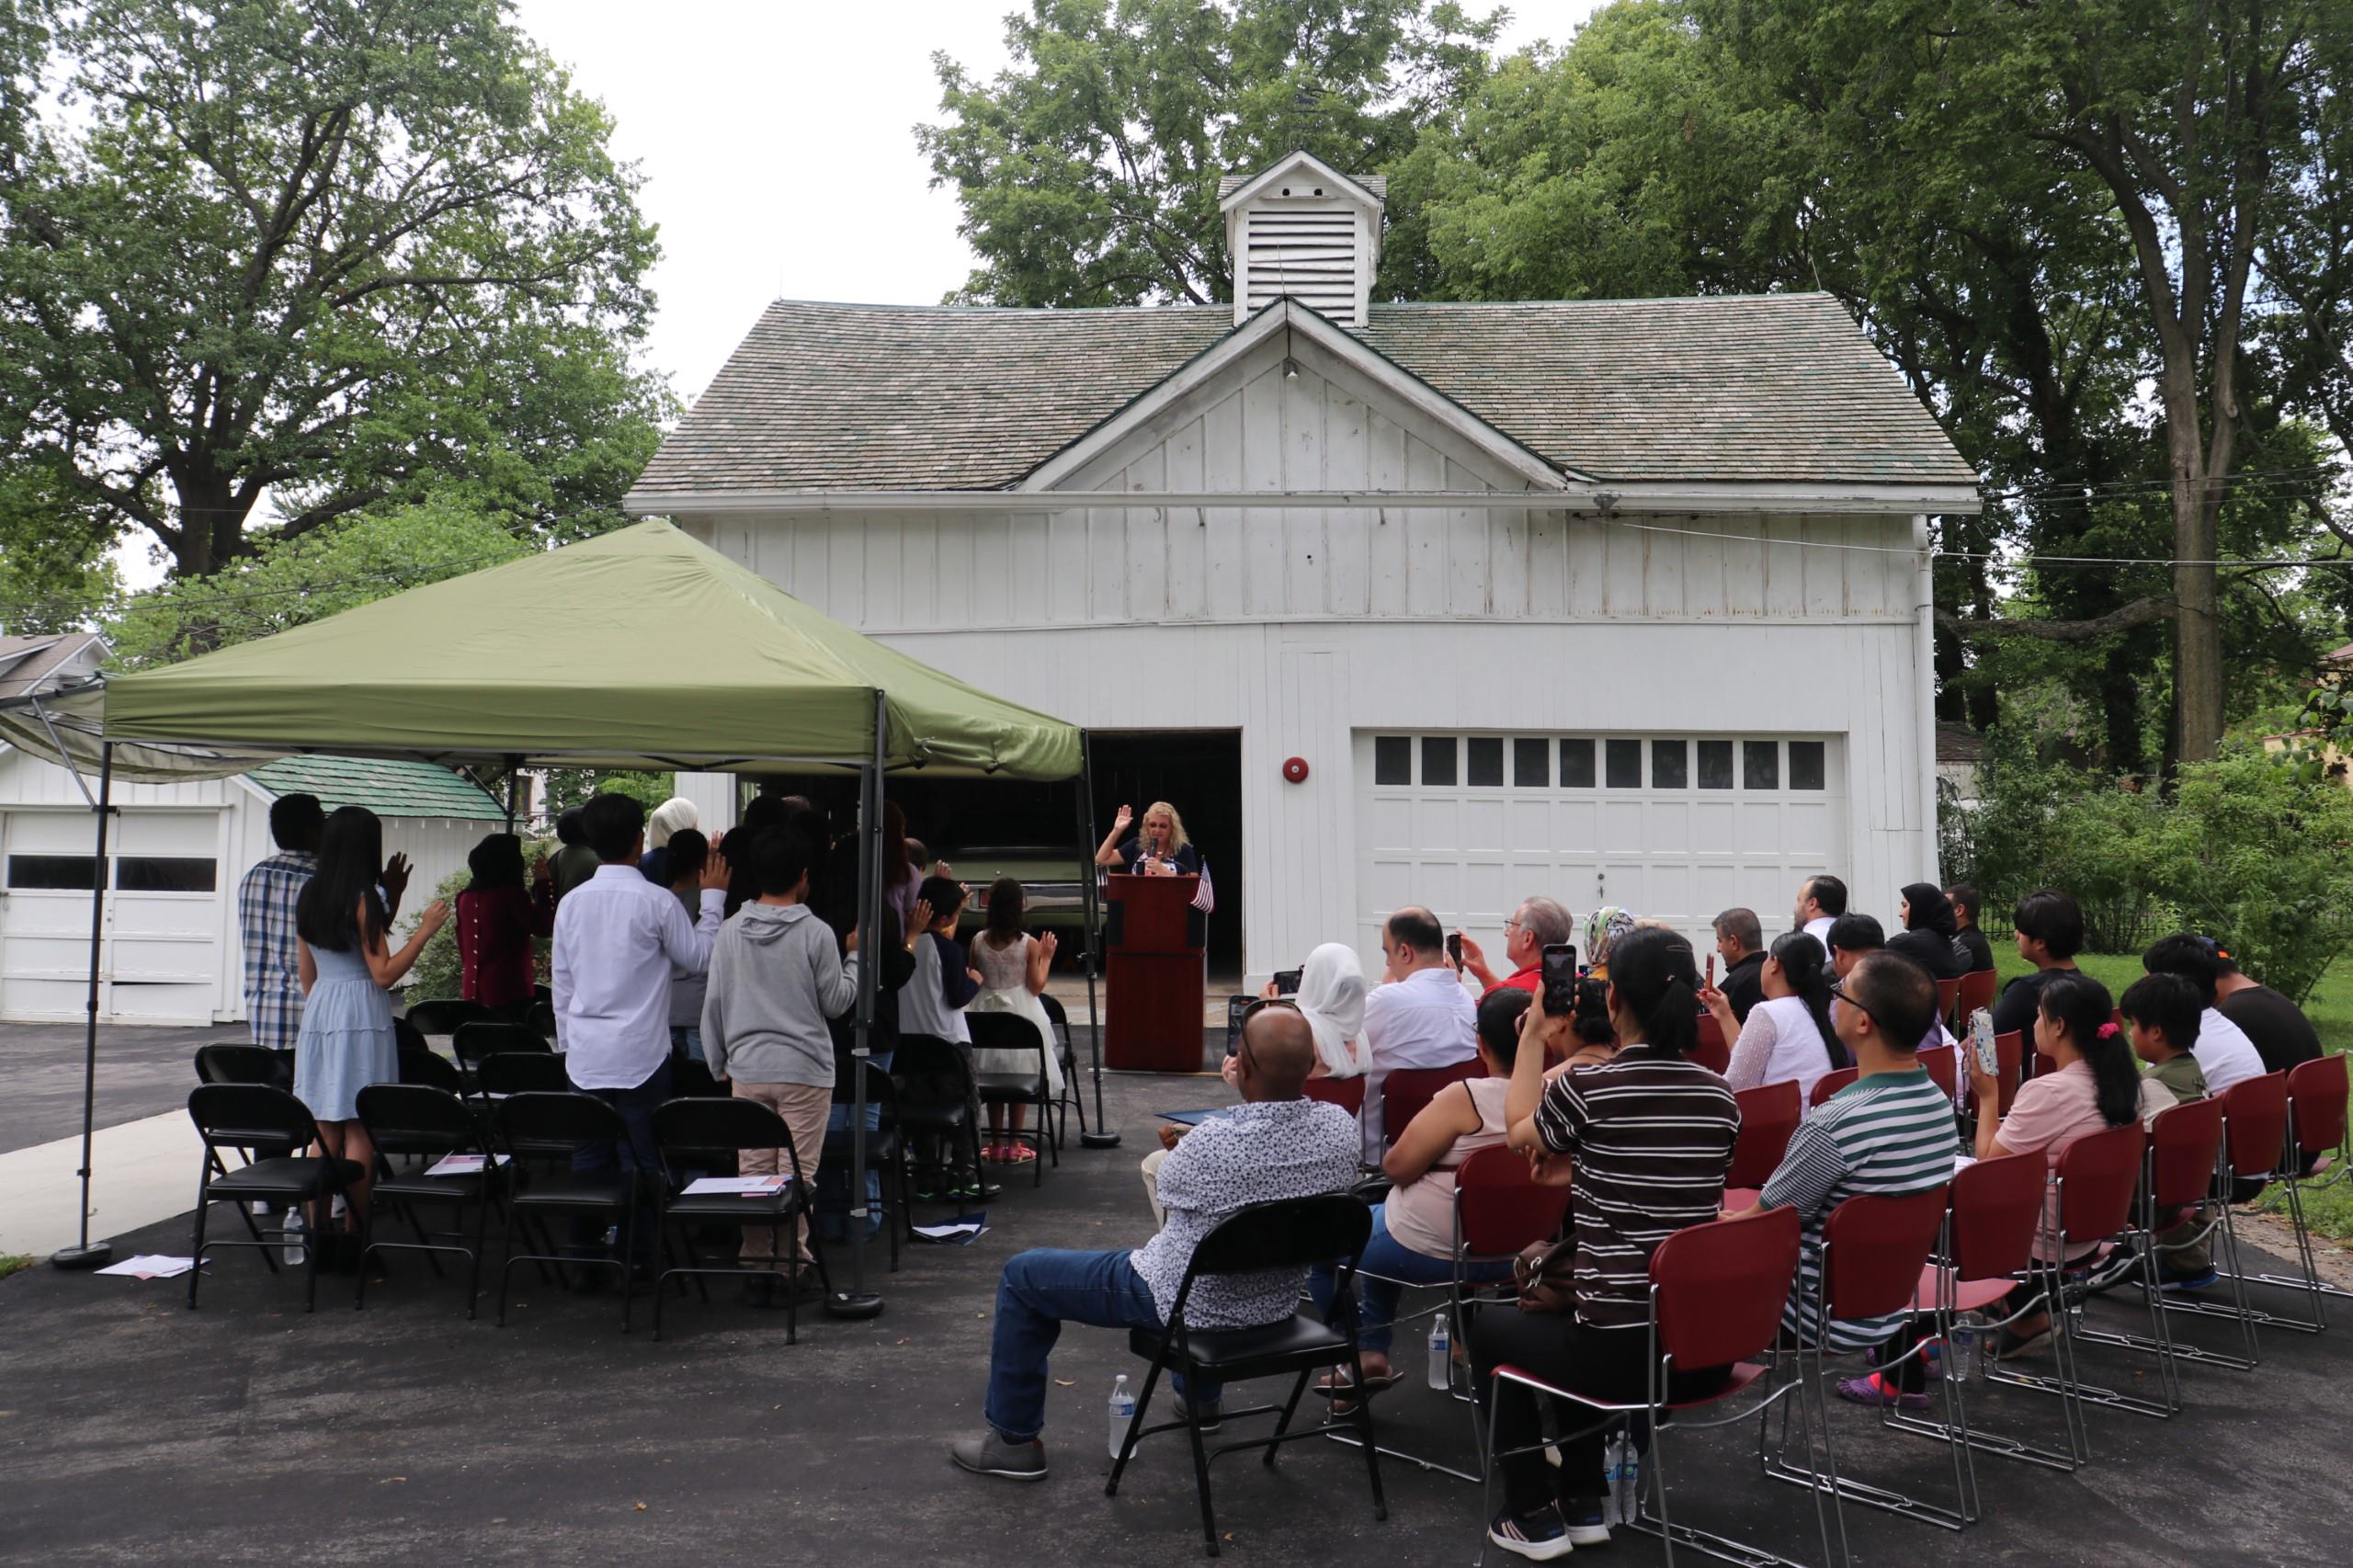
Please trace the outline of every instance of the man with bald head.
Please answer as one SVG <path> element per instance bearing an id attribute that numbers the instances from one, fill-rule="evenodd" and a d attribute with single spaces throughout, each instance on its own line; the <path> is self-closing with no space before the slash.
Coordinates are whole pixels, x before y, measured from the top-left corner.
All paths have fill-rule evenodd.
<path id="1" fill-rule="evenodd" d="M 1361 1035 L 1369 1057 L 1362 1119 L 1362 1155 L 1367 1164 L 1379 1164 L 1383 1153 L 1383 1082 L 1392 1069 L 1448 1067 L 1476 1059 L 1476 1004 L 1446 956 L 1443 926 L 1431 911 L 1416 905 L 1395 910 L 1383 926 L 1384 978 L 1366 997 Z"/>
<path id="2" fill-rule="evenodd" d="M 1029 1250 L 1006 1263 L 998 1290 L 983 1431 L 951 1447 L 953 1463 L 974 1473 L 1035 1481 L 1047 1474 L 1042 1441 L 1050 1353 L 1065 1322 L 1113 1328 L 1163 1329 L 1196 1245 L 1222 1221 L 1245 1204 L 1346 1191 L 1358 1176 L 1356 1119 L 1336 1107 L 1303 1098 L 1302 1089 L 1316 1060 L 1313 1032 L 1293 1004 L 1281 1000 L 1256 1004 L 1245 1018 L 1233 1075 L 1243 1103 L 1201 1123 L 1176 1143 L 1157 1175 L 1165 1224 L 1144 1246 L 1131 1251 Z M 1187 1321 L 1193 1329 L 1242 1328 L 1280 1322 L 1292 1316 L 1306 1270 L 1296 1268 L 1201 1278 L 1187 1303 Z M 1206 1417 L 1213 1416 L 1221 1391 L 1213 1385 L 1182 1390 Z"/>

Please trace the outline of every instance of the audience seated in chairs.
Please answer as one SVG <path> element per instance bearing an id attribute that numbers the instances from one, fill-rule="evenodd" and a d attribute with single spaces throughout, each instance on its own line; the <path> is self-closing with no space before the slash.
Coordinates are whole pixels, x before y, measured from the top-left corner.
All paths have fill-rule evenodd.
<path id="1" fill-rule="evenodd" d="M 1915 883 L 1903 888 L 1898 914 L 1904 929 L 1885 941 L 1886 948 L 1914 960 L 1934 981 L 1956 980 L 1963 971 L 1962 961 L 1953 944 L 1959 928 L 1948 896 L 1934 883 Z"/>
<path id="2" fill-rule="evenodd" d="M 1552 898 L 1537 895 L 1523 900 L 1506 922 L 1505 957 L 1511 967 L 1509 974 L 1499 977 L 1486 964 L 1483 949 L 1465 933 L 1460 937 L 1463 973 L 1489 994 L 1505 985 L 1531 993 L 1541 983 L 1541 955 L 1545 946 L 1574 941 L 1575 923 L 1568 909 Z"/>
<path id="3" fill-rule="evenodd" d="M 1767 998 L 1762 987 L 1762 969 L 1769 956 L 1763 947 L 1761 923 L 1753 910 L 1736 906 L 1721 913 L 1712 923 L 1717 952 L 1726 965 L 1720 986 L 1735 1023 L 1744 1025 L 1753 1009 Z M 1726 1041 L 1735 1039 L 1735 1031 L 1725 1031 Z"/>
<path id="4" fill-rule="evenodd" d="M 1785 1310 L 1785 1326 L 1802 1341 L 1834 1353 L 1869 1349 L 1882 1344 L 1903 1328 L 1903 1319 L 1815 1323 L 1824 1221 L 1845 1199 L 1860 1195 L 1904 1196 L 1942 1187 L 1951 1180 L 1958 1146 L 1951 1102 L 1917 1062 L 1918 1040 L 1937 1011 L 1937 988 L 1923 969 L 1891 951 L 1866 955 L 1848 975 L 1836 1021 L 1840 1041 L 1855 1060 L 1859 1076 L 1805 1118 L 1748 1216 L 1787 1204 L 1799 1210 L 1804 1238 L 1800 1287 Z M 1841 1396 L 1867 1403 L 1893 1402 L 1899 1395 L 1873 1373 L 1840 1383 Z"/>
<path id="5" fill-rule="evenodd" d="M 1777 937 L 1759 974 L 1764 999 L 1736 1028 L 1730 997 L 1719 988 L 1702 989 L 1699 998 L 1733 1046 L 1724 1077 L 1735 1092 L 1785 1081 L 1795 1083 L 1802 1101 L 1810 1096 L 1816 1081 L 1828 1072 L 1853 1065 L 1830 1017 L 1831 989 L 1824 978 L 1823 949 L 1815 938 L 1800 930 Z"/>
<path id="6" fill-rule="evenodd" d="M 1354 1120 L 1337 1108 L 1305 1099 L 1301 1093 L 1315 1056 L 1312 1031 L 1295 1007 L 1260 1006 L 1245 1026 L 1234 1074 L 1244 1103 L 1195 1129 L 1176 1146 L 1159 1175 L 1167 1223 L 1145 1246 L 1131 1251 L 1081 1252 L 1040 1249 L 1023 1252 L 1006 1263 L 998 1290 L 983 1431 L 953 1446 L 950 1458 L 964 1471 L 1019 1480 L 1042 1480 L 1048 1468 L 1042 1440 L 1049 1354 L 1064 1323 L 1163 1329 L 1196 1244 L 1228 1216 L 1248 1203 L 1347 1191 L 1358 1176 L 1358 1134 Z M 1222 1276 L 1196 1281 L 1185 1315 L 1193 1329 L 1253 1327 L 1289 1319 L 1304 1277 L 1305 1268 L 1280 1276 Z M 1197 1385 L 1179 1392 L 1205 1419 L 1218 1406 L 1219 1390 Z"/>
<path id="7" fill-rule="evenodd" d="M 1525 989 L 1499 986 L 1490 991 L 1478 1008 L 1478 1052 L 1488 1075 L 1449 1084 L 1416 1115 L 1382 1160 L 1382 1173 L 1393 1184 L 1385 1200 L 1372 1209 L 1372 1233 L 1357 1265 L 1358 1335 L 1368 1388 L 1378 1390 L 1396 1381 L 1388 1353 L 1401 1290 L 1407 1285 L 1442 1285 L 1454 1278 L 1453 1213 L 1454 1170 L 1472 1153 L 1506 1141 L 1505 1103 L 1516 1054 L 1523 1048 L 1541 1053 L 1543 1016 Z M 1310 1274 L 1309 1290 L 1320 1312 L 1329 1315 L 1337 1282 L 1337 1268 L 1324 1265 Z M 1479 1266 L 1470 1277 L 1482 1282 L 1506 1277 L 1506 1266 Z M 1323 1392 L 1345 1393 L 1345 1381 L 1337 1371 L 1325 1385 Z"/>
<path id="8" fill-rule="evenodd" d="M 1539 1161 L 1541 1176 L 1572 1184 L 1574 1240 L 1560 1275 L 1548 1272 L 1522 1286 L 1524 1311 L 1483 1312 L 1472 1331 L 1472 1358 L 1483 1398 L 1493 1399 L 1493 1443 L 1497 1452 L 1536 1443 L 1539 1417 L 1534 1396 L 1525 1386 L 1494 1381 L 1495 1368 L 1508 1363 L 1558 1386 L 1612 1400 L 1639 1400 L 1649 1385 L 1650 1257 L 1677 1231 L 1717 1220 L 1738 1129 L 1737 1103 L 1721 1077 L 1685 1059 L 1697 1036 L 1699 974 L 1688 940 L 1671 931 L 1639 927 L 1616 939 L 1610 958 L 1608 1004 L 1620 1050 L 1611 1062 L 1544 1079 L 1540 1052 L 1518 1051 L 1507 1098 L 1510 1144 Z M 1489 1540 L 1516 1554 L 1540 1560 L 1605 1541 L 1603 1433 L 1597 1427 L 1563 1437 L 1557 1474 L 1536 1450 L 1500 1460 L 1506 1505 L 1488 1525 Z M 1673 1400 L 1702 1398 L 1725 1385 L 1729 1367 L 1676 1368 L 1666 1384 Z"/>
<path id="9" fill-rule="evenodd" d="M 2033 1048 L 2052 1064 L 2020 1086 L 2006 1116 L 1980 1115 L 1974 1154 L 1980 1161 L 2017 1153 L 2042 1152 L 2053 1174 L 2064 1151 L 2080 1138 L 2154 1115 L 2176 1103 L 2164 1084 L 2143 1078 L 2116 1023 L 2106 987 L 2077 971 L 2050 971 L 2038 991 Z M 2049 1344 L 2050 1330 L 2047 1311 L 2000 1331 L 1995 1356 L 2006 1360 L 2029 1355 Z M 2048 1236 L 2058 1233 L 2056 1188 L 2046 1195 L 2045 1222 L 2033 1248 L 2036 1258 L 2050 1260 Z M 1972 1055 L 1972 1076 L 1981 1108 L 1997 1104 L 1998 1086 L 1994 1076 L 1979 1071 Z M 2097 1249 L 2097 1238 L 2072 1242 L 2070 1262 Z M 2002 1312 L 2015 1312 L 2027 1304 L 2016 1293 Z"/>
<path id="10" fill-rule="evenodd" d="M 1298 993 L 1291 999 L 1306 1018 L 1315 1037 L 1317 1062 L 1311 1077 L 1352 1078 L 1365 1075 L 1370 1052 L 1363 1039 L 1368 986 L 1355 950 L 1342 943 L 1324 943 L 1313 949 L 1302 970 Z M 1271 978 L 1261 990 L 1261 1000 L 1277 1000 L 1281 994 Z"/>
<path id="11" fill-rule="evenodd" d="M 1944 895 L 1952 913 L 1955 927 L 1951 942 L 1962 974 L 1993 971 L 1996 968 L 1991 946 L 1977 922 L 1983 901 L 1979 889 L 1964 882 L 1944 890 Z"/>
<path id="12" fill-rule="evenodd" d="M 2187 932 L 2160 938 L 2143 955 L 2143 968 L 2149 973 L 2173 973 L 2188 979 L 2198 990 L 2201 1009 L 2199 1030 L 2192 1048 L 2211 1095 L 2222 1096 L 2240 1082 L 2261 1076 L 2268 1070 L 2250 1039 L 2216 1006 L 2222 965 L 2213 943 Z"/>
<path id="13" fill-rule="evenodd" d="M 791 829 L 770 829 L 755 838 L 749 852 L 757 896 L 724 924 L 712 946 L 700 1024 L 702 1052 L 714 1077 L 732 1082 L 733 1097 L 755 1100 L 774 1111 L 789 1131 L 800 1165 L 790 1165 L 782 1148 L 745 1149 L 739 1154 L 739 1176 L 780 1175 L 813 1183 L 823 1147 L 835 1075 L 835 1058 L 828 1020 L 847 1012 L 857 996 L 858 958 L 854 949 L 845 961 L 834 933 L 804 903 L 809 884 L 809 846 Z M 746 1225 L 739 1254 L 745 1268 L 774 1268 L 788 1275 L 810 1263 L 807 1195 L 796 1211 L 793 1251 L 785 1256 L 779 1226 Z"/>
<path id="14" fill-rule="evenodd" d="M 2163 1085 L 2176 1105 L 2208 1098 L 2208 1085 L 2193 1047 L 2199 1037 L 2201 1005 L 2196 983 L 2178 974 L 2151 973 L 2126 989 L 2117 1007 L 2125 1019 L 2133 1054 L 2148 1066 L 2144 1080 Z M 2194 1290 L 2216 1282 L 2207 1230 L 2209 1210 L 2202 1206 L 2180 1224 L 2154 1237 L 2160 1289 Z M 2154 1128 L 2155 1114 L 2145 1096 L 2143 1120 Z"/>

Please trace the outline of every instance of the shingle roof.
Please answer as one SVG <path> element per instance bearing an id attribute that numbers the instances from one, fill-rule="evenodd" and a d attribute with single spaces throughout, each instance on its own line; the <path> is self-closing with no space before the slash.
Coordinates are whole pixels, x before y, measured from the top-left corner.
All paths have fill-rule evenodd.
<path id="1" fill-rule="evenodd" d="M 1373 304 L 1362 341 L 1552 462 L 1606 480 L 1973 485 L 1977 476 L 1836 299 L 1824 293 L 1641 301 Z M 982 489 L 1005 487 L 1233 331 L 1230 306 L 1181 306 L 1060 311 L 895 307 L 781 301 L 772 304 L 640 477 L 640 492 Z"/>
<path id="2" fill-rule="evenodd" d="M 424 762 L 392 759 L 369 759 L 306 755 L 283 758 L 251 770 L 246 776 L 274 797 L 306 792 L 318 797 L 324 809 L 331 812 L 344 805 L 360 805 L 384 817 L 503 821 L 506 813 L 498 800 L 472 781 L 449 768 Z"/>
<path id="3" fill-rule="evenodd" d="M 77 632 L 18 636 L 0 636 L 0 697 L 21 696 L 35 690 L 57 669 L 99 638 L 98 632 Z"/>

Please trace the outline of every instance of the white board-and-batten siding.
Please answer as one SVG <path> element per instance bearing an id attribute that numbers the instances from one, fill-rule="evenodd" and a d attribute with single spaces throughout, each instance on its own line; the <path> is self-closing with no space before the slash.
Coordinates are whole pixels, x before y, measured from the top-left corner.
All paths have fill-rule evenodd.
<path id="1" fill-rule="evenodd" d="M 1326 357 L 1300 356 L 1300 374 L 1285 378 L 1279 338 L 1229 378 L 1168 407 L 1052 487 L 1105 494 L 1101 507 L 1024 514 L 810 512 L 680 514 L 688 530 L 834 618 L 988 690 L 1094 729 L 1240 729 L 1246 845 L 1245 967 L 1255 978 L 1358 929 L 1353 738 L 1365 733 L 1732 734 L 1829 738 L 1844 790 L 1848 845 L 1827 864 L 1856 885 L 1858 906 L 1891 914 L 1901 884 L 1936 875 L 1920 716 L 1931 690 L 1918 630 L 1922 527 L 1911 517 L 1726 512 L 1610 519 L 1546 508 L 1538 491 L 1524 509 L 1120 506 L 1122 493 L 1527 490 L 1530 482 L 1462 432 L 1404 405 Z M 1508 907 L 1442 912 L 1492 942 Z M 1294 755 L 1311 763 L 1305 784 L 1285 783 L 1280 765 Z M 1785 905 L 1758 908 L 1769 931 L 1786 925 Z"/>

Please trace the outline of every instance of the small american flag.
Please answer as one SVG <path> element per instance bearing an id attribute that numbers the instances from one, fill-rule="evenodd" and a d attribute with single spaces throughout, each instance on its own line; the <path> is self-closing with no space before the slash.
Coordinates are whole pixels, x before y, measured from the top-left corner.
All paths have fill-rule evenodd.
<path id="1" fill-rule="evenodd" d="M 1209 864 L 1203 859 L 1196 893 L 1191 901 L 1191 907 L 1206 915 L 1212 913 L 1215 905 L 1213 885 Z"/>

